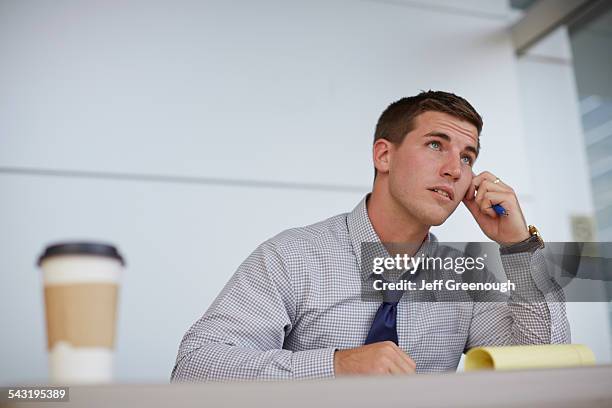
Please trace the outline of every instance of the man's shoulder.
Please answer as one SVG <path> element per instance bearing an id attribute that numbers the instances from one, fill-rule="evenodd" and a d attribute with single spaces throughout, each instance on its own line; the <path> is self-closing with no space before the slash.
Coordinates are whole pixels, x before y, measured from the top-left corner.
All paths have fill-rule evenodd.
<path id="1" fill-rule="evenodd" d="M 349 237 L 347 223 L 347 217 L 348 213 L 343 213 L 309 225 L 287 229 L 266 241 L 265 244 L 272 246 L 282 251 L 296 249 L 314 248 L 323 246 L 329 248 L 346 245 L 349 241 Z"/>

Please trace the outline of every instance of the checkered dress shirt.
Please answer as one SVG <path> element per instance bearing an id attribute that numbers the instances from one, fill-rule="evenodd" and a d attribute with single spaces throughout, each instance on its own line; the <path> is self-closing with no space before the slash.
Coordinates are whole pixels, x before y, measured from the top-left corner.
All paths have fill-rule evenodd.
<path id="1" fill-rule="evenodd" d="M 287 230 L 260 245 L 241 265 L 203 316 L 192 325 L 183 337 L 170 381 L 267 380 L 334 378 L 334 350 L 362 346 L 380 302 L 364 301 L 362 294 L 364 270 L 361 266 L 361 245 L 365 242 L 381 242 L 369 221 L 365 197 L 352 212 L 339 215 L 309 226 Z M 544 261 L 539 249 L 534 252 L 501 253 L 502 264 L 508 279 L 536 294 L 538 301 L 521 302 L 511 296 L 508 302 L 400 302 L 398 306 L 397 325 L 399 345 L 416 363 L 418 373 L 456 370 L 462 353 L 476 346 L 564 343 L 570 342 L 569 325 L 566 318 L 563 292 L 559 291 L 542 291 L 538 288 L 546 284 L 546 275 L 540 271 Z M 436 238 L 430 233 L 425 243 L 437 243 Z"/>

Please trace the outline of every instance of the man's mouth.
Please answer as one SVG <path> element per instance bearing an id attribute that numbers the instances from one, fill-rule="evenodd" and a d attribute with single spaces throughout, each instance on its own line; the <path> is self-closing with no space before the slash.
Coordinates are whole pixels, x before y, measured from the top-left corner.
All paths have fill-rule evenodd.
<path id="1" fill-rule="evenodd" d="M 454 199 L 452 190 L 446 187 L 433 187 L 435 188 L 430 188 L 429 190 L 434 192 L 443 197 L 451 201 Z"/>

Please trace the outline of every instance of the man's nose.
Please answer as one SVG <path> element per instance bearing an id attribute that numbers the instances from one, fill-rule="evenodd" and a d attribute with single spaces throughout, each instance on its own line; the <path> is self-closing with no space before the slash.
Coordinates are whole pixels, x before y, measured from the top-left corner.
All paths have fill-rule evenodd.
<path id="1" fill-rule="evenodd" d="M 443 177 L 449 176 L 455 180 L 459 179 L 461 175 L 461 158 L 453 155 L 449 155 L 443 166 L 441 170 Z"/>

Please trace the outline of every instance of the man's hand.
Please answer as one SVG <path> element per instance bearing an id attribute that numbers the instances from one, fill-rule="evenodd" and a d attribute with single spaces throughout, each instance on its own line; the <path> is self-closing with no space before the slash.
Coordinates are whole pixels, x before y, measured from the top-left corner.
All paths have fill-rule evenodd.
<path id="1" fill-rule="evenodd" d="M 507 245 L 517 243 L 529 238 L 528 228 L 516 196 L 514 190 L 502 181 L 494 183 L 497 177 L 488 171 L 473 176 L 472 183 L 462 201 L 474 217 L 484 233 L 491 239 L 502 245 Z M 507 216 L 499 216 L 491 206 L 501 204 L 507 212 Z"/>
<path id="2" fill-rule="evenodd" d="M 387 375 L 391 374 L 398 375 L 415 373 L 416 363 L 394 343 L 390 341 L 384 341 L 363 346 L 356 348 L 336 351 L 334 358 L 334 368 L 336 376 L 349 375 Z"/>

